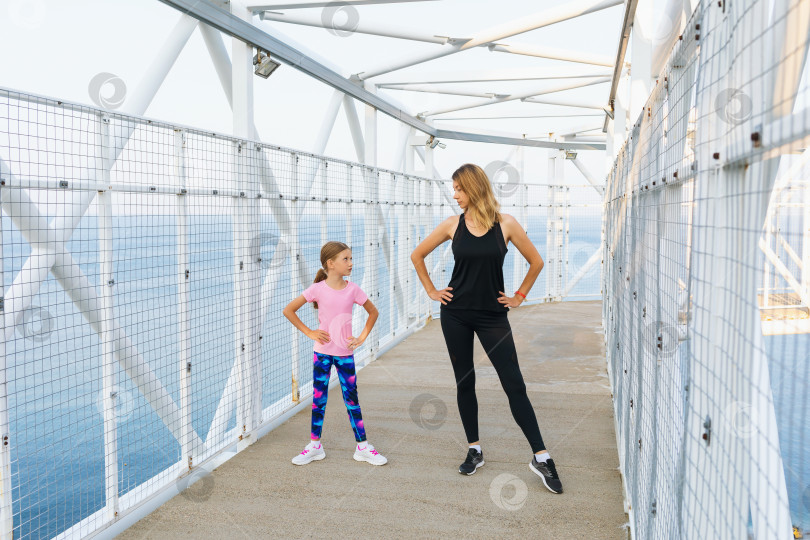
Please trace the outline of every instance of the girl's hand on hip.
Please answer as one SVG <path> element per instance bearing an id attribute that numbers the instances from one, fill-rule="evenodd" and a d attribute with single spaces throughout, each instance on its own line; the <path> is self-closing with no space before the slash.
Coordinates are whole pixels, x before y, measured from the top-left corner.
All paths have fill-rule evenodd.
<path id="1" fill-rule="evenodd" d="M 523 298 L 518 295 L 511 297 L 506 296 L 503 291 L 498 291 L 500 295 L 498 299 L 497 298 L 498 302 L 505 306 L 510 308 L 517 307 L 523 302 Z"/>
<path id="2" fill-rule="evenodd" d="M 311 339 L 321 344 L 325 344 L 332 340 L 329 335 L 326 331 L 322 330 L 310 330 L 306 335 Z"/>
<path id="3" fill-rule="evenodd" d="M 354 337 L 350 336 L 347 342 L 347 348 L 351 350 L 354 350 L 360 346 L 364 343 L 365 339 L 361 339 L 358 337 Z"/>
<path id="4" fill-rule="evenodd" d="M 437 289 L 427 295 L 434 301 L 440 301 L 444 305 L 445 305 L 452 300 L 453 295 L 448 291 L 452 290 L 452 287 L 447 287 L 440 290 Z"/>

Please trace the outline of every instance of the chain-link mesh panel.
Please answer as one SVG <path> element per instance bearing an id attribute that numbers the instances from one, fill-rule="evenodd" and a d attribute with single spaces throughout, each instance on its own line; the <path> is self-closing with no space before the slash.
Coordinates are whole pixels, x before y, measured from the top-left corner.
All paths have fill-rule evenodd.
<path id="1" fill-rule="evenodd" d="M 810 5 L 806 2 L 701 2 L 688 22 L 608 178 L 605 197 L 604 296 L 603 308 L 609 374 L 614 398 L 616 429 L 632 534 L 638 538 L 788 538 L 810 527 L 807 383 L 810 379 L 809 365 L 810 215 L 807 196 L 810 119 L 806 62 Z"/>

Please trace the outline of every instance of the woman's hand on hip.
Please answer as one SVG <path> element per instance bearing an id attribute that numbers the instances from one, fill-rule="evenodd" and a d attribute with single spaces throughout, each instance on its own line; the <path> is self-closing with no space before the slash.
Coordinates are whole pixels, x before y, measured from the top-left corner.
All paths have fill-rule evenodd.
<path id="1" fill-rule="evenodd" d="M 449 291 L 453 289 L 450 286 L 440 290 L 437 289 L 427 295 L 433 300 L 441 302 L 444 306 L 445 305 L 452 300 L 453 295 Z"/>
<path id="2" fill-rule="evenodd" d="M 524 299 L 518 295 L 511 297 L 506 296 L 503 291 L 498 291 L 500 295 L 498 299 L 497 298 L 498 302 L 505 306 L 510 308 L 517 307 L 522 303 Z"/>
<path id="3" fill-rule="evenodd" d="M 356 349 L 364 343 L 365 339 L 366 338 L 353 337 L 351 335 L 347 341 L 347 348 L 351 350 L 355 350 Z"/>

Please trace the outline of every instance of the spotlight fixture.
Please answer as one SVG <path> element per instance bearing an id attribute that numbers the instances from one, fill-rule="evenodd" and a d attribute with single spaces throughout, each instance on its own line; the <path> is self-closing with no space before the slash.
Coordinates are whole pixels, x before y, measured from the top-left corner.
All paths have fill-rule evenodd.
<path id="1" fill-rule="evenodd" d="M 280 65 L 277 61 L 272 60 L 267 52 L 257 48 L 257 53 L 253 58 L 253 65 L 256 66 L 254 72 L 255 74 L 264 78 L 268 78 Z"/>
<path id="2" fill-rule="evenodd" d="M 440 142 L 440 140 L 431 135 L 429 139 L 426 143 L 426 146 L 429 146 L 429 148 L 433 149 L 437 146 L 438 146 L 443 149 L 446 148 L 446 144 Z"/>
<path id="3" fill-rule="evenodd" d="M 565 159 L 572 160 L 576 159 L 577 157 L 577 152 L 572 150 L 566 150 L 565 153 Z"/>

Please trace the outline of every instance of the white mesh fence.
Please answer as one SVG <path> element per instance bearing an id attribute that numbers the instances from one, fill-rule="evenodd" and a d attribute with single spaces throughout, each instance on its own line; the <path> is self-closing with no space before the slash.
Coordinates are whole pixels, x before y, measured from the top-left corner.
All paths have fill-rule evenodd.
<path id="1" fill-rule="evenodd" d="M 609 374 L 614 398 L 617 437 L 631 529 L 635 538 L 787 539 L 810 528 L 810 400 L 807 395 L 810 381 L 810 200 L 808 154 L 810 143 L 810 90 L 806 65 L 810 1 L 703 1 L 694 12 L 608 177 L 606 186 L 603 309 Z"/>
<path id="2" fill-rule="evenodd" d="M 0 196 L 2 200 L 2 338 L 0 348 L 0 431 L 4 436 L 0 457 L 0 536 L 22 538 L 87 535 L 123 517 L 163 488 L 180 490 L 199 479 L 184 495 L 194 500 L 210 496 L 213 480 L 200 466 L 307 399 L 312 393 L 311 343 L 282 316 L 281 309 L 314 280 L 321 245 L 328 240 L 343 240 L 352 247 L 355 266 L 351 279 L 365 289 L 381 314 L 374 331 L 356 357 L 361 367 L 423 325 L 439 308 L 425 296 L 408 256 L 437 222 L 458 211 L 448 182 L 418 177 L 0 88 Z M 519 218 L 555 273 L 535 284 L 530 302 L 599 297 L 601 197 L 591 186 L 552 186 L 520 181 L 497 185 L 503 209 Z M 437 249 L 426 262 L 437 287 L 447 286 L 453 255 Z M 511 295 L 528 268 L 511 248 L 504 274 Z M 298 312 L 307 326 L 317 327 L 315 311 L 307 305 Z M 353 325 L 358 332 L 366 317 L 358 306 Z"/>

